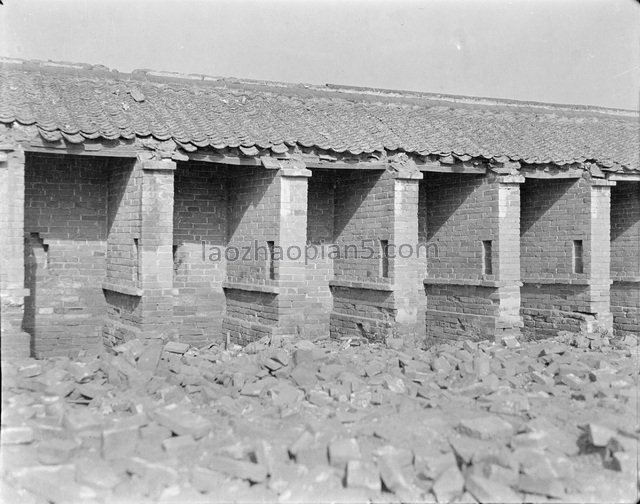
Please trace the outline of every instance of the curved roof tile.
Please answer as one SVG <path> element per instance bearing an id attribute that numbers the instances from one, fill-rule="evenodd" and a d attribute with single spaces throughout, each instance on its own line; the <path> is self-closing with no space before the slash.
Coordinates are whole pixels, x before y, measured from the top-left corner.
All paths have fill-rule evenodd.
<path id="1" fill-rule="evenodd" d="M 110 74 L 88 70 L 83 73 L 45 70 L 35 65 L 21 66 L 13 64 L 0 68 L 0 123 L 36 124 L 41 135 L 52 142 L 63 137 L 72 142 L 81 142 L 84 138 L 127 139 L 152 136 L 161 141 L 172 139 L 182 145 L 197 147 L 240 147 L 246 152 L 269 149 L 277 153 L 285 152 L 288 146 L 299 146 L 353 154 L 400 150 L 421 155 L 452 153 L 458 157 L 508 158 L 514 161 L 555 163 L 561 165 L 587 159 L 610 165 L 638 169 L 638 120 L 603 110 L 574 112 L 571 108 L 496 101 L 487 105 L 463 98 L 444 100 L 411 95 L 354 92 L 346 88 L 323 90 L 269 83 L 244 83 L 240 81 L 215 81 L 173 80 L 169 83 L 144 80 L 145 72 L 140 72 L 132 81 L 123 75 L 117 80 Z"/>

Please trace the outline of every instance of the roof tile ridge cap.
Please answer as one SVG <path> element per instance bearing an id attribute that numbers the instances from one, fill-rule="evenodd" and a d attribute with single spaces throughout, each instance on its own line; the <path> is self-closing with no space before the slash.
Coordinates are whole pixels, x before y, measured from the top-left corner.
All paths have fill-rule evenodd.
<path id="1" fill-rule="evenodd" d="M 47 72 L 72 75 L 78 78 L 95 79 L 99 79 L 110 78 L 116 80 L 126 80 L 129 75 L 121 73 L 117 70 L 113 69 L 101 64 L 91 65 L 93 64 L 58 64 L 56 61 L 56 64 L 41 64 L 41 72 Z"/>
<path id="2" fill-rule="evenodd" d="M 310 85 L 264 80 L 250 79 L 226 76 L 216 76 L 204 74 L 192 73 L 186 73 L 167 71 L 158 71 L 150 69 L 138 69 L 133 71 L 131 75 L 137 80 L 144 80 L 157 83 L 170 82 L 183 82 L 193 84 L 214 84 L 219 86 L 240 87 L 262 87 L 280 89 L 302 89 Z"/>
<path id="3" fill-rule="evenodd" d="M 24 60 L 20 58 L 15 58 L 3 56 L 0 56 L 0 68 L 3 67 L 15 66 L 16 67 L 22 67 L 24 62 Z"/>
<path id="4" fill-rule="evenodd" d="M 118 79 L 124 76 L 117 71 L 101 64 L 76 63 L 72 62 L 34 59 L 28 60 L 18 58 L 0 57 L 0 68 L 5 69 L 12 69 L 33 72 L 50 73 L 72 75 L 76 77 L 99 78 L 103 78 L 109 75 L 114 79 Z"/>
<path id="5" fill-rule="evenodd" d="M 394 98 L 415 99 L 456 104 L 468 104 L 484 106 L 501 106 L 514 109 L 522 109 L 526 111 L 542 111 L 555 113 L 570 112 L 610 115 L 621 115 L 634 117 L 640 114 L 639 110 L 606 107 L 593 105 L 553 103 L 529 100 L 460 95 L 416 91 L 342 85 L 328 83 L 322 86 L 318 85 L 307 85 L 311 89 L 322 90 L 348 94 Z"/>
<path id="6" fill-rule="evenodd" d="M 304 89 L 311 89 L 318 86 L 313 84 L 277 81 L 273 81 L 265 79 L 255 79 L 231 77 L 225 77 L 224 80 L 231 83 L 252 85 L 259 86 L 279 88 Z"/>
<path id="7" fill-rule="evenodd" d="M 470 105 L 480 107 L 486 111 L 490 111 L 495 107 L 501 107 L 516 113 L 539 113 L 547 115 L 557 115 L 569 117 L 573 114 L 603 117 L 638 117 L 639 112 L 634 110 L 575 104 L 561 104 L 500 98 L 480 97 L 411 91 L 396 90 L 377 88 L 339 85 L 327 83 L 323 85 L 300 83 L 289 83 L 278 81 L 261 80 L 227 77 L 222 77 L 219 82 L 232 85 L 264 87 L 275 90 L 280 89 L 287 89 L 293 91 L 317 92 L 321 95 L 334 95 L 334 97 L 351 101 L 357 98 L 363 101 L 400 104 L 404 100 L 408 100 L 410 104 L 451 107 Z"/>
<path id="8" fill-rule="evenodd" d="M 85 63 L 79 63 L 64 61 L 44 60 L 40 62 L 40 68 L 43 69 L 49 68 L 62 69 L 85 70 L 91 69 L 92 65 Z"/>
<path id="9" fill-rule="evenodd" d="M 209 84 L 216 83 L 224 83 L 229 79 L 219 76 L 211 76 L 203 74 L 193 73 L 187 73 L 168 71 L 161 71 L 145 68 L 143 69 L 136 69 L 131 72 L 130 76 L 132 80 L 160 83 L 169 83 L 182 82 L 192 84 L 200 84 L 205 83 Z"/>

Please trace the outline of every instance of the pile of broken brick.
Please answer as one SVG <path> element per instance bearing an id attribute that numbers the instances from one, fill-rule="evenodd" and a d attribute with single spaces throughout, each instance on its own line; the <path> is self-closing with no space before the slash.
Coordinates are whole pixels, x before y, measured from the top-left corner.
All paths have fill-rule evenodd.
<path id="1" fill-rule="evenodd" d="M 497 343 L 454 342 L 436 345 L 427 350 L 390 348 L 382 344 L 361 345 L 357 340 L 311 342 L 284 338 L 264 339 L 244 347 L 221 344 L 199 350 L 177 342 L 146 344 L 134 339 L 102 355 L 2 363 L 2 502 L 36 503 L 203 502 L 373 502 L 634 502 L 638 494 L 638 342 L 632 335 L 620 340 L 564 334 L 554 339 L 520 344 L 511 338 Z"/>

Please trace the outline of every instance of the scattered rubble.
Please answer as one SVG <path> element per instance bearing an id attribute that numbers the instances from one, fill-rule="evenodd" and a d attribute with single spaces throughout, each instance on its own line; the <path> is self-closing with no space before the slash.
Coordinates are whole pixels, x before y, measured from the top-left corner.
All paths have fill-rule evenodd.
<path id="1" fill-rule="evenodd" d="M 225 344 L 197 350 L 186 344 L 130 341 L 103 355 L 2 362 L 2 502 L 39 503 L 214 502 L 636 502 L 638 495 L 638 339 L 629 337 L 621 341 L 566 334 L 552 340 L 524 343 L 508 338 L 502 343 L 453 342 L 422 350 L 378 344 L 356 346 L 340 341 L 298 341 L 286 338 L 260 340 L 243 348 Z"/>

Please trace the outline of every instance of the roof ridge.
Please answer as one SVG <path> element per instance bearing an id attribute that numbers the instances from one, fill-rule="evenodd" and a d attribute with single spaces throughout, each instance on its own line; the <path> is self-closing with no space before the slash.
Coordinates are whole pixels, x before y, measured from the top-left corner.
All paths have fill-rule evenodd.
<path id="1" fill-rule="evenodd" d="M 100 64 L 77 63 L 62 61 L 27 60 L 0 56 L 0 69 L 13 68 L 28 71 L 40 70 L 45 72 L 69 74 L 79 77 L 92 77 L 101 78 L 110 77 L 114 79 L 156 83 L 179 83 L 200 84 L 234 88 L 250 86 L 266 91 L 279 92 L 287 91 L 299 94 L 333 95 L 351 101 L 356 98 L 366 101 L 401 102 L 419 105 L 425 103 L 444 106 L 459 105 L 475 107 L 501 107 L 546 113 L 593 114 L 633 118 L 640 118 L 640 112 L 635 110 L 586 105 L 562 104 L 499 98 L 481 97 L 368 87 L 328 84 L 323 85 L 215 76 L 193 73 L 185 73 L 147 69 L 137 69 L 129 73 L 123 73 Z"/>

